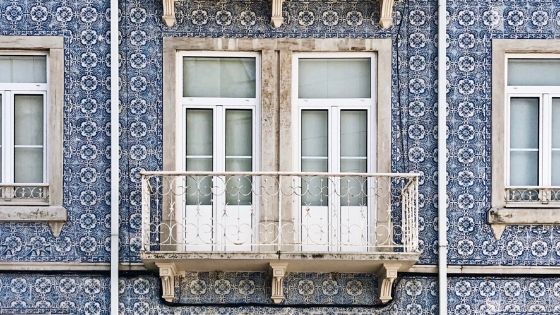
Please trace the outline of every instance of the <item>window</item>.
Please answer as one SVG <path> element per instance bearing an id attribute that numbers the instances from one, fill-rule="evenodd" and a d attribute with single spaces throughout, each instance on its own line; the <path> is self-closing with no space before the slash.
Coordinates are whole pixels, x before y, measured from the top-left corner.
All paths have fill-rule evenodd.
<path id="1" fill-rule="evenodd" d="M 203 171 L 224 172 L 228 171 L 293 172 L 300 170 L 355 172 L 390 172 L 391 135 L 390 89 L 383 88 L 379 82 L 391 82 L 391 39 L 361 39 L 357 40 L 335 39 L 242 39 L 234 41 L 223 39 L 164 38 L 163 122 L 163 171 Z M 186 204 L 179 215 L 172 209 L 162 215 L 163 225 L 177 227 L 162 232 L 161 239 L 168 240 L 170 250 L 176 250 L 175 244 L 185 244 L 190 239 L 199 237 L 197 248 L 191 250 L 212 251 L 245 251 L 254 249 L 242 244 L 257 243 L 270 236 L 258 228 L 274 222 L 278 207 L 272 203 L 260 202 L 249 187 L 259 187 L 260 176 L 240 176 L 233 181 L 224 175 L 211 178 L 197 178 L 181 184 L 198 187 L 197 194 L 188 194 L 185 200 L 168 201 L 177 204 Z M 226 222 L 222 212 L 218 214 L 217 207 L 233 210 L 236 218 L 253 230 L 245 235 L 261 239 L 225 241 L 222 226 Z M 359 222 L 371 228 L 366 235 L 359 235 L 366 245 L 373 240 L 374 224 L 390 225 L 390 217 L 378 208 L 376 213 Z M 353 80 L 354 84 L 335 80 L 325 87 L 318 86 L 314 80 L 322 77 L 325 65 L 333 71 L 342 71 Z M 342 212 L 354 207 L 376 209 L 373 201 L 366 198 L 341 199 Z M 320 126 L 322 139 L 310 140 L 309 150 L 300 154 L 301 141 L 300 120 L 308 129 L 302 129 L 305 138 L 312 137 L 316 126 Z M 286 196 L 281 202 L 286 203 L 284 216 L 293 218 L 300 207 Z M 322 206 L 318 197 L 306 196 L 302 202 Z M 352 190 L 371 184 L 358 181 L 343 189 Z M 215 190 L 227 192 L 222 196 L 212 195 L 210 179 Z M 338 151 L 320 151 L 325 143 Z M 301 82 L 301 99 L 296 93 Z M 201 216 L 201 221 L 194 220 L 191 215 Z M 322 187 L 313 182 L 309 182 L 310 187 Z M 194 226 L 206 226 L 204 233 L 200 228 Z M 302 64 L 303 70 L 299 69 L 299 60 Z M 341 188 L 347 183 L 337 183 Z"/>
<path id="2" fill-rule="evenodd" d="M 374 53 L 303 53 L 294 55 L 294 74 L 293 89 L 298 125 L 298 153 L 296 165 L 303 172 L 360 173 L 374 173 L 376 165 L 373 161 L 376 146 L 374 134 L 376 117 L 375 104 L 375 90 L 371 89 L 375 85 L 376 61 Z M 368 185 L 362 177 L 351 178 L 345 177 L 335 181 L 319 177 L 302 178 L 301 208 L 299 215 L 302 230 L 300 231 L 303 244 L 325 244 L 326 239 L 340 238 L 334 243 L 341 244 L 347 243 L 368 245 L 372 236 L 370 232 L 372 224 L 371 211 L 367 211 L 374 201 L 367 197 Z M 328 246 L 318 245 L 304 245 L 306 250 L 329 250 Z M 330 250 L 345 250 L 344 246 Z M 355 247 L 347 249 L 353 251 L 360 250 Z"/>
<path id="3" fill-rule="evenodd" d="M 560 60 L 560 40 L 519 40 L 493 40 L 492 65 L 492 207 L 487 217 L 498 239 L 507 225 L 532 224 L 560 224 L 560 145 Z"/>
<path id="4" fill-rule="evenodd" d="M 181 121 L 182 129 L 181 154 L 182 158 L 178 163 L 185 171 L 250 172 L 258 169 L 257 146 L 258 132 L 257 123 L 259 115 L 258 86 L 257 74 L 259 67 L 259 55 L 254 53 L 222 53 L 200 52 L 179 54 L 179 65 L 182 69 L 182 95 L 181 100 L 182 116 Z M 187 178 L 187 187 L 199 187 L 188 192 L 183 216 L 186 222 L 197 222 L 197 227 L 185 228 L 185 243 L 212 243 L 213 239 L 227 247 L 218 249 L 210 245 L 205 249 L 197 245 L 196 250 L 236 250 L 251 249 L 234 243 L 252 244 L 250 240 L 238 238 L 251 238 L 255 233 L 248 227 L 246 233 L 227 234 L 227 221 L 235 219 L 241 226 L 250 227 L 254 225 L 256 207 L 252 207 L 252 176 L 226 176 L 222 178 L 209 177 Z M 212 193 L 223 190 L 224 194 Z"/>
<path id="5" fill-rule="evenodd" d="M 63 85 L 63 39 L 59 37 L 44 37 L 27 36 L 23 37 L 0 37 L 0 221 L 48 221 L 55 235 L 59 233 L 63 223 L 66 219 L 66 211 L 62 206 L 62 123 Z"/>
<path id="6" fill-rule="evenodd" d="M 3 186 L 1 199 L 11 200 L 15 203 L 38 202 L 47 201 L 48 187 L 45 164 L 46 158 L 45 149 L 47 144 L 45 123 L 47 119 L 46 114 L 47 81 L 46 60 L 46 55 L 0 55 L 0 128 L 1 168 L 0 173 Z"/>
<path id="7" fill-rule="evenodd" d="M 546 203 L 560 201 L 560 60 L 550 56 L 534 54 L 530 55 L 507 55 L 507 116 L 508 120 L 507 141 L 507 164 L 506 197 L 508 202 L 519 202 L 524 201 Z"/>

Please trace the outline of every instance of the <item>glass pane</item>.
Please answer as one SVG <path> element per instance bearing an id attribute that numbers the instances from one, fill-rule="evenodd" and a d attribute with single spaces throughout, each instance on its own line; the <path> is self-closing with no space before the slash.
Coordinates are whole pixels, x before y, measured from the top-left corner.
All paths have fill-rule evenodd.
<path id="1" fill-rule="evenodd" d="M 560 186 L 560 150 L 556 151 L 556 150 L 552 152 L 552 186 Z"/>
<path id="2" fill-rule="evenodd" d="M 43 148 L 15 148 L 14 157 L 14 175 L 16 183 L 43 183 Z"/>
<path id="3" fill-rule="evenodd" d="M 189 156 L 195 156 L 200 155 L 211 156 L 213 153 L 213 113 L 211 109 L 186 109 L 186 155 Z"/>
<path id="4" fill-rule="evenodd" d="M 341 172 L 363 173 L 367 173 L 367 160 L 363 159 L 346 159 L 342 158 L 340 162 L 340 168 Z"/>
<path id="5" fill-rule="evenodd" d="M 560 149 L 560 98 L 553 98 L 552 101 L 552 147 L 555 148 Z"/>
<path id="6" fill-rule="evenodd" d="M 3 122 L 2 113 L 3 109 L 2 100 L 3 95 L 1 93 L 0 96 L 0 184 L 3 180 L 2 179 L 3 174 L 2 171 L 2 160 L 3 144 L 2 139 Z"/>
<path id="7" fill-rule="evenodd" d="M 315 156 L 327 157 L 328 147 L 328 112 L 325 110 L 302 110 L 301 133 L 301 146 L 302 156 L 308 157 L 309 156 Z"/>
<path id="8" fill-rule="evenodd" d="M 341 186 L 340 199 L 342 206 L 360 206 L 367 205 L 367 181 L 365 177 L 361 177 L 341 177 L 340 182 Z M 340 163 L 340 172 L 367 173 L 367 159 L 349 159 L 341 158 Z"/>
<path id="9" fill-rule="evenodd" d="M 226 124 L 225 128 L 226 130 L 225 134 L 226 156 L 252 156 L 252 110 L 226 110 Z"/>
<path id="10" fill-rule="evenodd" d="M 342 110 L 340 120 L 341 138 L 340 143 L 341 157 L 367 157 L 367 111 L 363 110 Z"/>
<path id="11" fill-rule="evenodd" d="M 46 56 L 0 56 L 0 83 L 47 83 L 46 62 Z"/>
<path id="12" fill-rule="evenodd" d="M 555 86 L 560 85 L 560 59 L 509 59 L 508 64 L 508 85 L 513 86 Z"/>
<path id="13" fill-rule="evenodd" d="M 226 179 L 226 205 L 250 205 L 252 198 L 252 176 L 228 176 Z M 226 171 L 252 171 L 252 159 L 228 158 L 226 161 Z"/>
<path id="14" fill-rule="evenodd" d="M 14 95 L 15 125 L 15 135 L 14 137 L 15 145 L 42 145 L 43 143 L 43 96 L 41 95 Z"/>
<path id="15" fill-rule="evenodd" d="M 526 148 L 537 149 L 539 146 L 539 98 L 511 98 L 510 107 L 510 146 L 512 149 L 517 148 Z"/>
<path id="16" fill-rule="evenodd" d="M 210 205 L 212 197 L 212 176 L 191 176 L 187 178 L 186 199 L 187 205 Z M 212 158 L 186 158 L 186 171 L 212 171 L 213 167 Z"/>
<path id="17" fill-rule="evenodd" d="M 371 98 L 371 58 L 333 58 L 311 59 L 299 58 L 298 87 L 299 98 Z"/>
<path id="18" fill-rule="evenodd" d="M 302 177 L 302 182 L 301 201 L 304 206 L 328 206 L 328 177 L 308 176 L 310 177 Z M 328 159 L 304 159 L 302 162 L 302 172 L 328 172 Z"/>
<path id="19" fill-rule="evenodd" d="M 538 186 L 538 151 L 510 151 L 510 186 Z"/>
<path id="20" fill-rule="evenodd" d="M 256 62 L 255 58 L 238 58 L 216 57 L 183 57 L 183 96 L 188 97 L 220 97 L 243 98 L 252 98 L 256 97 Z"/>

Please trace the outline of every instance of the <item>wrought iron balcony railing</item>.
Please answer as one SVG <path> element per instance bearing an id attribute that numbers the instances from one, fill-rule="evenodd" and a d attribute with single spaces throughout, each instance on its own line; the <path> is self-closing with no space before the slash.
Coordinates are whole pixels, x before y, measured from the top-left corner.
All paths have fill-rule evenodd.
<path id="1" fill-rule="evenodd" d="M 287 172 L 143 172 L 142 180 L 142 249 L 146 251 L 213 252 L 368 252 L 376 251 L 418 252 L 418 178 L 416 174 L 307 173 Z"/>
<path id="2" fill-rule="evenodd" d="M 533 206 L 536 204 L 542 206 L 546 206 L 548 205 L 556 207 L 560 204 L 560 187 L 548 187 L 542 186 L 538 187 L 532 186 L 526 187 L 507 187 L 505 196 L 507 206 L 518 206 L 522 207 L 527 206 Z"/>
<path id="3" fill-rule="evenodd" d="M 142 172 L 142 258 L 147 268 L 158 268 L 162 282 L 163 298 L 170 302 L 175 300 L 175 277 L 183 271 L 252 271 L 272 269 L 272 300 L 278 304 L 284 299 L 283 278 L 287 272 L 373 272 L 380 278 L 379 297 L 384 303 L 391 299 L 391 289 L 398 272 L 407 270 L 418 260 L 418 174 L 306 173 L 296 172 Z"/>
<path id="4" fill-rule="evenodd" d="M 6 203 L 12 205 L 25 205 L 30 204 L 34 205 L 41 204 L 48 204 L 49 198 L 49 188 L 48 184 L 34 184 L 17 183 L 13 184 L 0 184 L 0 204 Z"/>

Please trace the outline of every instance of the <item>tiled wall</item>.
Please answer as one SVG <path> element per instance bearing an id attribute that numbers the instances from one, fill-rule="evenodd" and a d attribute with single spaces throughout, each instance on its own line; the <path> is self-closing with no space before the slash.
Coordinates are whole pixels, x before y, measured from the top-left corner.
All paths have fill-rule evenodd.
<path id="1" fill-rule="evenodd" d="M 436 78 L 436 0 L 401 0 L 396 3 L 395 26 L 388 30 L 381 30 L 377 22 L 379 14 L 377 2 L 357 0 L 329 1 L 286 1 L 284 7 L 285 24 L 277 30 L 269 26 L 269 7 L 267 1 L 254 0 L 206 1 L 187 0 L 176 2 L 178 25 L 169 29 L 161 24 L 161 0 L 121 0 L 121 153 L 121 254 L 123 260 L 138 261 L 140 222 L 138 173 L 141 169 L 156 170 L 162 167 L 162 36 L 202 37 L 327 37 L 393 38 L 393 170 L 398 171 L 420 171 L 423 175 L 421 182 L 421 225 L 422 263 L 436 263 L 437 243 Z M 449 0 L 448 18 L 449 182 L 449 222 L 450 262 L 483 265 L 560 265 L 560 230 L 556 228 L 507 228 L 501 240 L 495 240 L 486 222 L 486 214 L 490 207 L 491 158 L 491 39 L 496 38 L 560 38 L 560 4 L 556 1 L 504 0 Z M 108 1 L 14 0 L 0 2 L 0 35 L 63 35 L 65 40 L 64 204 L 69 212 L 69 220 L 59 238 L 54 238 L 45 224 L 0 224 L 0 261 L 20 261 L 109 262 L 109 44 Z M 104 276 L 5 274 L 0 279 L 0 313 L 12 314 L 14 309 L 51 309 L 52 313 L 108 313 L 108 278 Z M 560 284 L 556 278 L 494 278 L 460 277 L 450 279 L 450 312 L 458 313 L 513 311 L 542 313 L 557 311 Z M 124 313 L 201 313 L 208 310 L 226 314 L 234 311 L 270 313 L 320 312 L 325 309 L 219 308 L 184 307 L 178 310 L 161 304 L 158 278 L 138 276 L 121 279 L 121 308 Z M 376 313 L 437 313 L 437 283 L 435 278 L 408 276 L 397 284 L 395 302 Z M 288 287 L 296 302 L 305 303 L 305 294 L 299 294 L 300 281 L 320 275 L 293 275 L 297 279 Z M 323 278 L 301 287 L 303 293 L 323 289 Z M 347 286 L 337 281 L 336 303 L 352 302 L 350 298 L 339 298 Z M 372 313 L 371 309 L 331 308 L 341 313 Z M 217 289 L 216 279 L 205 287 Z M 184 303 L 195 303 L 191 294 Z M 191 275 L 202 279 L 212 275 Z M 226 296 L 226 303 L 236 296 Z"/>
<path id="2" fill-rule="evenodd" d="M 43 261 L 72 262 L 109 262 L 109 198 L 109 162 L 110 156 L 109 129 L 109 48 L 109 1 L 60 1 L 44 0 L 30 1 L 0 1 L 0 35 L 56 35 L 64 37 L 65 78 L 64 112 L 64 205 L 68 211 L 69 219 L 59 238 L 54 238 L 47 224 L 0 224 L 0 261 L 37 262 Z"/>

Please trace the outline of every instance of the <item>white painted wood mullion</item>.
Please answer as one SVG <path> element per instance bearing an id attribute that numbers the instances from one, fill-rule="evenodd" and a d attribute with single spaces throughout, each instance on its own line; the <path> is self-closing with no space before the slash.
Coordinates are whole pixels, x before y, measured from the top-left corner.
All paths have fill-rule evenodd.
<path id="1" fill-rule="evenodd" d="M 14 181 L 14 119 L 14 94 L 10 91 L 6 91 L 5 94 L 6 104 L 4 114 L 5 112 L 5 117 L 4 121 L 6 124 L 5 131 L 5 160 L 3 161 L 5 166 L 6 183 L 13 183 Z"/>

